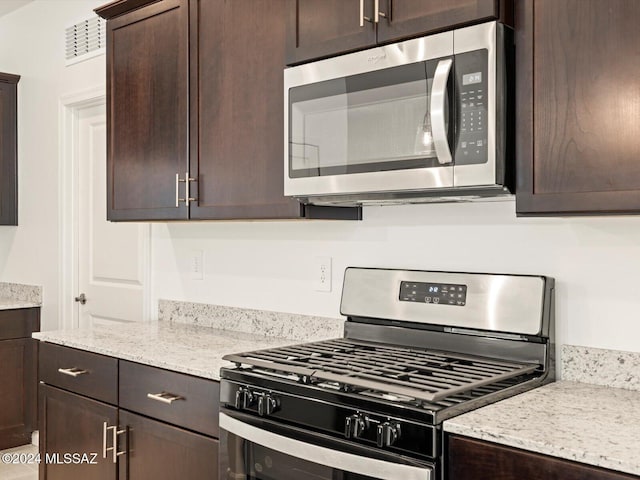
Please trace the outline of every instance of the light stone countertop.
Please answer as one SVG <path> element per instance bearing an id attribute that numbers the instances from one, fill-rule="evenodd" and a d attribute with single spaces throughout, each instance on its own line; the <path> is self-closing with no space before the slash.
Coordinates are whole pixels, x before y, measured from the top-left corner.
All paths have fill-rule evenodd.
<path id="1" fill-rule="evenodd" d="M 40 307 L 41 305 L 37 303 L 21 300 L 10 298 L 0 298 L 0 310 L 4 310 L 17 309 L 27 308 Z"/>
<path id="2" fill-rule="evenodd" d="M 561 381 L 538 388 L 448 420 L 444 422 L 444 431 L 561 458 L 628 473 L 640 476 L 640 392 L 631 390 L 567 381 Z"/>
<path id="3" fill-rule="evenodd" d="M 301 341 L 212 328 L 192 325 L 163 322 L 155 323 L 134 323 L 111 326 L 95 326 L 89 329 L 47 331 L 34 333 L 33 337 L 39 340 L 75 348 L 179 372 L 216 380 L 220 379 L 219 371 L 222 366 L 232 366 L 230 362 L 221 359 L 228 354 L 295 344 Z"/>

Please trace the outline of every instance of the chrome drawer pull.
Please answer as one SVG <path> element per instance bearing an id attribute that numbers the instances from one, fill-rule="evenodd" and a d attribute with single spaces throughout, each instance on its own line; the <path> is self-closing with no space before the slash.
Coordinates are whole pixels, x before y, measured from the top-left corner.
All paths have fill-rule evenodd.
<path id="1" fill-rule="evenodd" d="M 81 375 L 89 373 L 87 370 L 81 369 L 75 367 L 73 368 L 58 368 L 59 373 L 73 377 L 77 377 Z"/>
<path id="2" fill-rule="evenodd" d="M 158 393 L 157 394 L 149 393 L 147 395 L 148 398 L 154 400 L 167 404 L 171 404 L 175 401 L 180 400 L 184 400 L 184 397 L 166 392 Z"/>

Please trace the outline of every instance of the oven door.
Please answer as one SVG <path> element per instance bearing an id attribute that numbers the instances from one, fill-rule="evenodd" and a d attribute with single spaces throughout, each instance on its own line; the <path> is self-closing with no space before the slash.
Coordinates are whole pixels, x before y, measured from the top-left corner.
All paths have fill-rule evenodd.
<path id="1" fill-rule="evenodd" d="M 283 426 L 264 419 L 226 410 L 220 413 L 220 459 L 220 480 L 431 480 L 435 479 L 434 465 L 395 455 L 288 426 Z"/>

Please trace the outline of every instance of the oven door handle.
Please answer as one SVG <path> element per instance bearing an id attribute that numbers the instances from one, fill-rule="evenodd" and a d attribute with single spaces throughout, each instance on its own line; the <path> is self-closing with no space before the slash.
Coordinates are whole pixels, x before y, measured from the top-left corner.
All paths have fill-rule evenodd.
<path id="1" fill-rule="evenodd" d="M 453 62 L 451 58 L 438 61 L 432 84 L 432 90 L 430 102 L 430 112 L 432 123 L 432 130 L 433 142 L 436 152 L 439 164 L 448 164 L 453 161 L 448 139 L 446 127 L 446 114 L 445 110 L 447 95 L 447 85 Z"/>
<path id="2" fill-rule="evenodd" d="M 234 418 L 221 412 L 219 418 L 220 428 L 241 438 L 287 455 L 293 457 L 328 467 L 381 480 L 434 480 L 432 468 L 426 467 L 417 467 L 409 465 L 399 464 L 338 451 L 300 441 L 264 430 Z"/>

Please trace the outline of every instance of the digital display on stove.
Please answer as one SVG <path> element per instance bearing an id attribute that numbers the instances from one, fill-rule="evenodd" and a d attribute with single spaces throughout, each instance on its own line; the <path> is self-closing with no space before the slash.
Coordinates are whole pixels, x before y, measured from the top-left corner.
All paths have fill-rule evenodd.
<path id="1" fill-rule="evenodd" d="M 462 306 L 466 305 L 467 285 L 453 284 L 431 283 L 402 281 L 400 287 L 399 301 L 423 303 L 445 305 Z"/>

